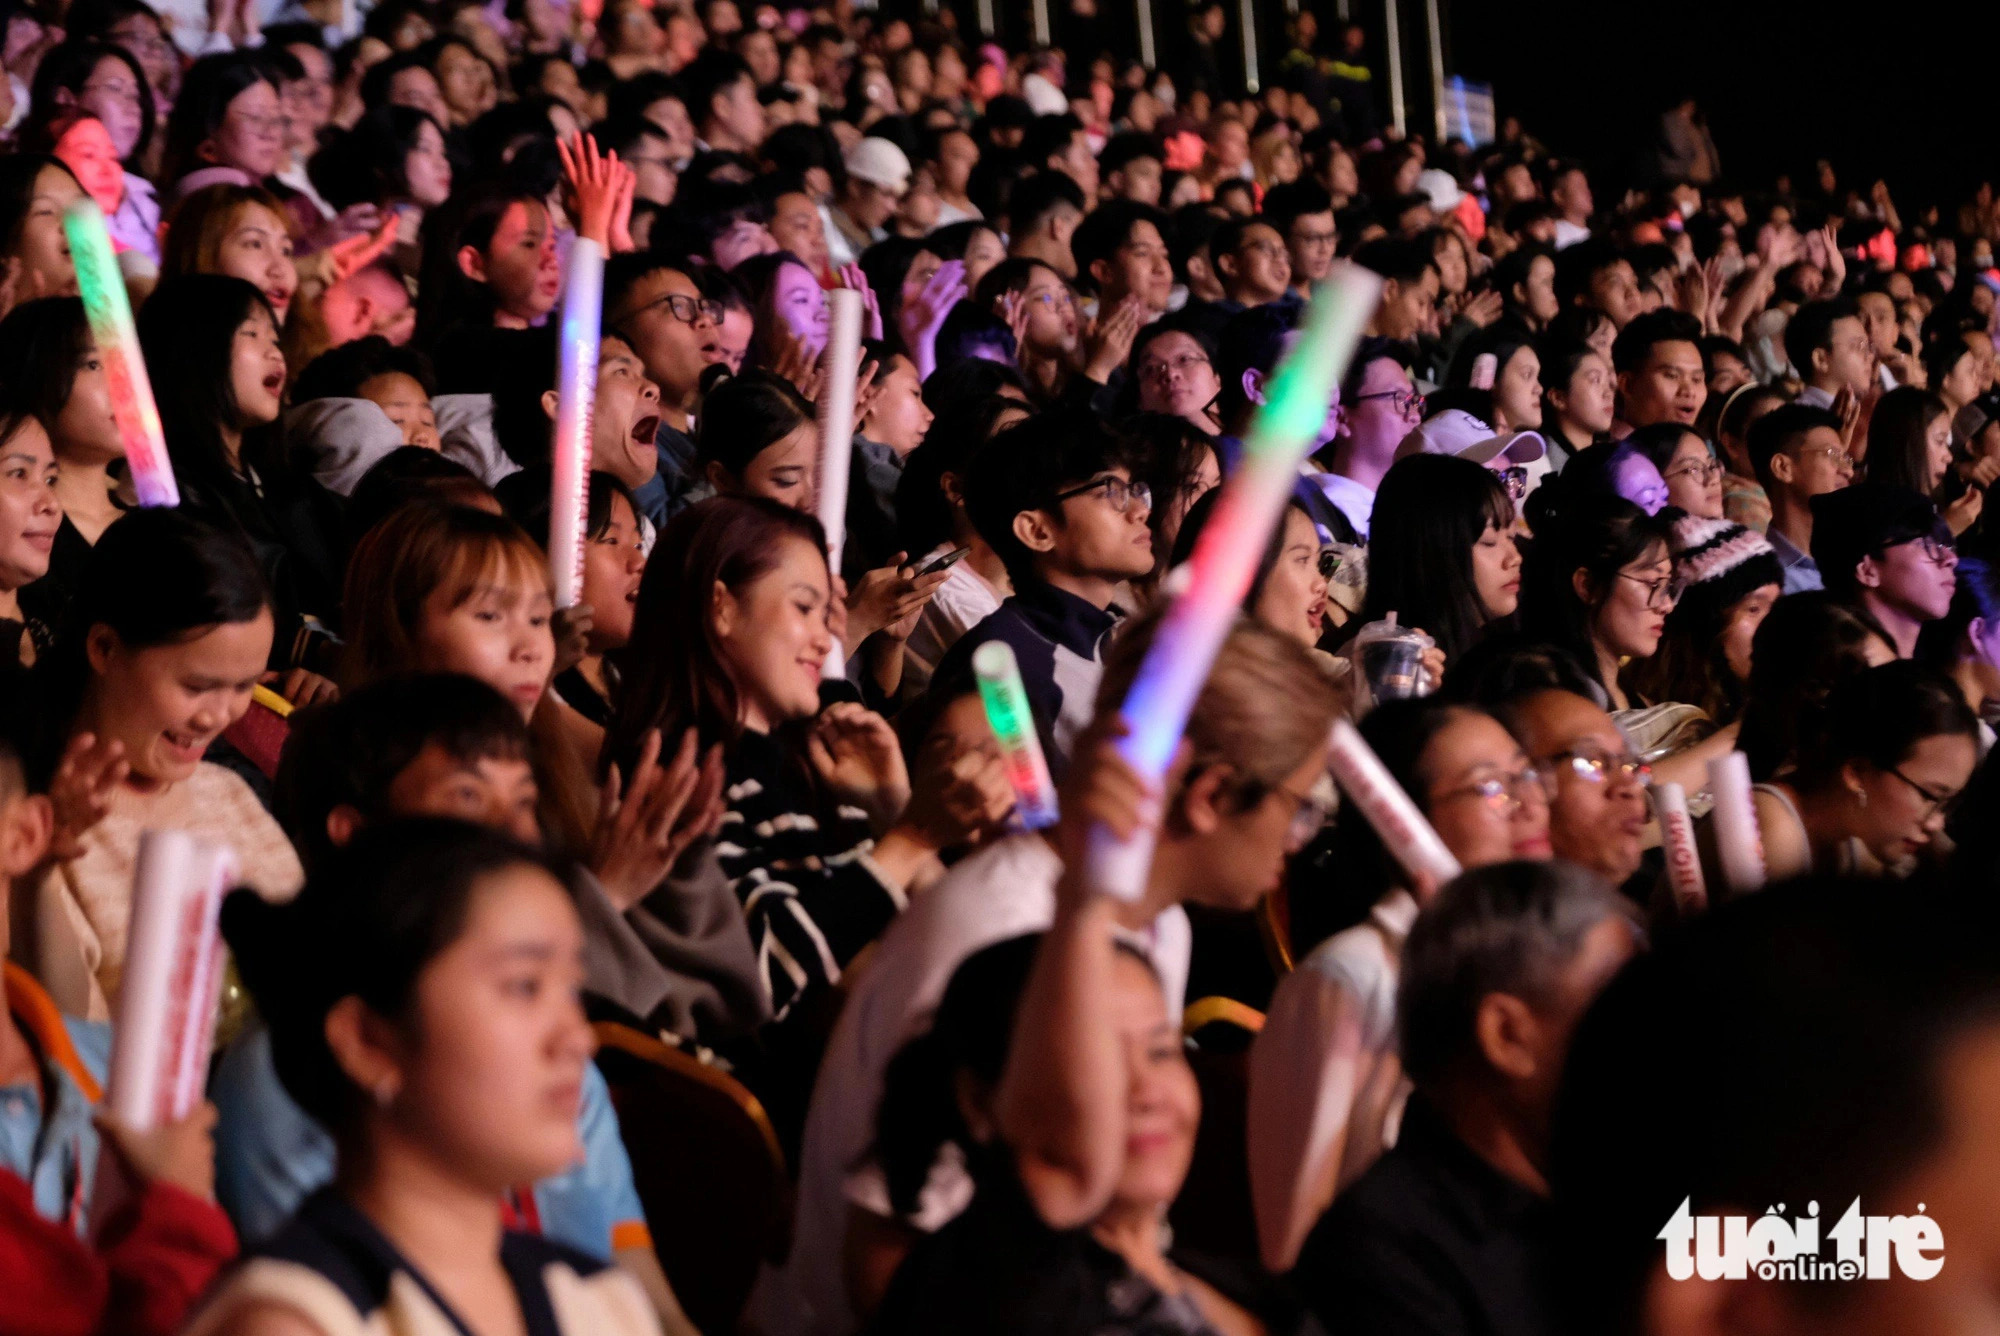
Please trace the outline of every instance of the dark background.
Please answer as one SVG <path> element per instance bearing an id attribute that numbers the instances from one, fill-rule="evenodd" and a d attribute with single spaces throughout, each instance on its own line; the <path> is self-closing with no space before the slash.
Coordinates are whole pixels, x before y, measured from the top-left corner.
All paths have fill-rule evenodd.
<path id="1" fill-rule="evenodd" d="M 1806 189 L 1817 157 L 1830 158 L 1843 186 L 1864 189 L 1878 176 L 1887 179 L 1906 220 L 1925 202 L 1956 206 L 1980 180 L 2000 176 L 1994 119 L 2000 84 L 1993 7 L 1930 0 L 1865 7 L 1789 0 L 1443 0 L 1446 71 L 1493 84 L 1499 116 L 1515 115 L 1555 153 L 1585 158 L 1600 181 L 1600 205 L 1616 202 L 1611 187 L 1627 179 L 1633 155 L 1649 145 L 1657 114 L 1676 92 L 1692 92 L 1707 115 L 1729 179 L 1759 191 L 1781 172 Z M 1399 0 L 1411 130 L 1428 134 L 1432 122 L 1423 0 Z M 1152 0 L 1162 66 L 1179 73 L 1186 40 L 1186 0 Z M 1253 0 L 1266 80 L 1286 48 L 1284 0 Z M 1100 0 L 1096 32 L 1128 54 L 1135 46 L 1134 0 Z M 1383 0 L 1351 0 L 1351 13 L 1367 27 L 1380 104 L 1388 107 L 1382 36 Z M 1027 0 L 995 0 L 1008 45 L 1027 42 Z M 1237 0 L 1226 0 L 1231 28 L 1219 50 L 1227 77 L 1242 74 Z M 1333 0 L 1311 5 L 1321 17 L 1321 51 L 1331 51 L 1338 25 Z M 1069 0 L 1049 0 L 1061 44 Z"/>

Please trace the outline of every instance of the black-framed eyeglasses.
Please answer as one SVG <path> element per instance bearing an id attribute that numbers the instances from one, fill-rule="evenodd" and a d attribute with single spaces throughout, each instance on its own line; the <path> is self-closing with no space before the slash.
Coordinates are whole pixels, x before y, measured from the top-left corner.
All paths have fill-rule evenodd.
<path id="1" fill-rule="evenodd" d="M 1087 483 L 1058 494 L 1056 498 L 1058 503 L 1102 489 L 1107 502 L 1115 512 L 1125 513 L 1135 500 L 1142 510 L 1150 510 L 1152 502 L 1151 488 L 1145 483 L 1129 481 L 1114 475 L 1106 475 L 1094 479 Z"/>
<path id="2" fill-rule="evenodd" d="M 1531 765 L 1511 775 L 1484 779 L 1433 795 L 1433 803 L 1461 797 L 1477 797 L 1497 810 L 1509 813 L 1524 806 L 1530 795 L 1547 804 L 1550 795 L 1546 776 L 1537 768 Z"/>
<path id="3" fill-rule="evenodd" d="M 1927 535 L 1918 540 L 1921 544 L 1924 556 L 1935 565 L 1942 567 L 1956 567 L 1958 557 L 1955 546 L 1952 542 L 1933 535 Z"/>
<path id="4" fill-rule="evenodd" d="M 1591 747 L 1575 747 L 1544 758 L 1545 763 L 1555 768 L 1558 774 L 1564 768 L 1588 782 L 1601 785 L 1610 782 L 1614 777 L 1642 788 L 1650 787 L 1652 776 L 1651 766 L 1630 752 L 1610 753 Z"/>
<path id="5" fill-rule="evenodd" d="M 1331 580 L 1339 569 L 1343 560 L 1343 553 L 1338 547 L 1325 546 L 1318 551 L 1316 564 L 1320 579 Z"/>
<path id="6" fill-rule="evenodd" d="M 1948 817 L 1955 811 L 1964 791 L 1938 793 L 1918 783 L 1902 773 L 1899 768 L 1892 766 L 1887 768 L 1887 772 L 1905 784 L 1924 800 L 1927 806 L 1924 816 L 1925 821 L 1934 815 Z"/>
<path id="7" fill-rule="evenodd" d="M 1424 394 L 1405 388 L 1364 394 L 1353 396 L 1351 402 L 1357 403 L 1375 399 L 1389 398 L 1393 401 L 1392 406 L 1400 413 L 1407 414 L 1414 412 L 1421 414 L 1426 406 L 1427 398 Z"/>
<path id="8" fill-rule="evenodd" d="M 1289 853 L 1295 853 L 1312 840 L 1325 825 L 1333 813 L 1333 803 L 1315 793 L 1301 794 L 1281 784 L 1271 784 L 1269 793 L 1280 794 L 1294 802 L 1294 810 L 1286 830 L 1285 847 Z"/>
<path id="9" fill-rule="evenodd" d="M 663 306 L 667 307 L 675 319 L 692 326 L 697 325 L 704 316 L 711 324 L 719 326 L 723 315 L 722 307 L 716 302 L 680 294 L 668 293 L 644 304 L 629 313 L 628 320 L 650 310 Z"/>
<path id="10" fill-rule="evenodd" d="M 1667 481 L 1679 477 L 1689 477 L 1704 485 L 1720 478 L 1724 471 L 1723 464 L 1711 458 L 1705 461 L 1695 461 L 1662 475 Z"/>
<path id="11" fill-rule="evenodd" d="M 1663 611 L 1671 611 L 1677 604 L 1682 592 L 1679 582 L 1670 577 L 1648 580 L 1620 570 L 1617 577 L 1630 581 L 1646 591 L 1646 605 L 1649 609 L 1656 608 L 1664 601 Z"/>
<path id="12" fill-rule="evenodd" d="M 1145 361 L 1138 369 L 1140 377 L 1148 380 L 1163 379 L 1171 372 L 1177 371 L 1187 374 L 1195 367 L 1212 365 L 1205 355 L 1198 353 L 1188 353 L 1171 359 Z"/>
<path id="13" fill-rule="evenodd" d="M 1517 503 L 1524 499 L 1528 489 L 1528 469 L 1524 466 L 1512 466 L 1494 471 L 1504 486 L 1510 499 Z"/>

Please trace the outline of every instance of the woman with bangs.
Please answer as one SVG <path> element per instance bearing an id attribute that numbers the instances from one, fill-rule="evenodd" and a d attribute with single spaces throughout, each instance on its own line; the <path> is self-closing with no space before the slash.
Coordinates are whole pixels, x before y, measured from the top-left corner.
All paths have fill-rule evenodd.
<path id="1" fill-rule="evenodd" d="M 513 519 L 468 507 L 418 504 L 403 507 L 374 526 L 357 543 L 348 566 L 346 586 L 346 649 L 340 683 L 348 691 L 386 678 L 414 672 L 457 672 L 482 680 L 509 699 L 530 727 L 543 803 L 543 826 L 569 850 L 585 848 L 596 819 L 595 798 L 587 764 L 603 743 L 603 732 L 550 692 L 557 654 L 552 580 L 545 552 Z"/>
<path id="2" fill-rule="evenodd" d="M 276 316 L 264 294 L 243 279 L 218 274 L 188 274 L 165 279 L 140 311 L 137 324 L 184 510 L 246 537 L 256 554 L 274 594 L 279 625 L 273 667 L 290 671 L 280 691 L 298 705 L 330 693 L 330 654 L 340 603 L 340 515 L 331 495 L 290 460 L 272 428 L 281 410 L 286 373 Z"/>
<path id="3" fill-rule="evenodd" d="M 160 208 L 152 185 L 141 168 L 152 145 L 157 111 L 151 87 L 138 60 L 125 47 L 87 37 L 73 37 L 45 54 L 35 73 L 30 120 L 80 111 L 100 121 L 121 166 L 122 190 L 116 211 L 108 213 L 107 222 L 114 244 L 122 251 L 131 251 L 149 265 L 158 265 Z"/>
<path id="4" fill-rule="evenodd" d="M 257 288 L 282 328 L 300 282 L 293 260 L 295 242 L 286 211 L 277 198 L 260 185 L 215 184 L 189 193 L 176 205 L 168 219 L 161 259 L 161 278 L 192 274 L 220 274 L 242 279 Z"/>

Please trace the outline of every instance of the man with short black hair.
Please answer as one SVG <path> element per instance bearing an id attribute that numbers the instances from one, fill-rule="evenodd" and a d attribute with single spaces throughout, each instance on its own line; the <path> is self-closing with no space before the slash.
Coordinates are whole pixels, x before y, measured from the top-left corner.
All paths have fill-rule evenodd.
<path id="1" fill-rule="evenodd" d="M 1315 285 L 1327 278 L 1337 251 L 1338 233 L 1331 196 L 1315 182 L 1304 178 L 1271 187 L 1264 198 L 1262 214 L 1284 239 L 1290 253 L 1293 289 L 1303 298 L 1309 298 Z"/>
<path id="2" fill-rule="evenodd" d="M 1404 1336 L 1408 1333 L 1554 1333 L 1558 1281 L 1549 1244 L 1549 1149 L 1557 1092 L 1571 1034 L 1600 990 L 1636 952 L 1642 937 L 1630 907 L 1596 876 L 1561 861 L 1495 863 L 1450 881 L 1418 916 L 1403 947 L 1397 1009 L 1404 1074 L 1416 1087 L 1404 1112 L 1397 1143 L 1340 1195 L 1306 1240 L 1292 1277 L 1323 1326 L 1356 1336 Z"/>
<path id="3" fill-rule="evenodd" d="M 1155 207 L 1160 203 L 1165 154 L 1157 135 L 1131 130 L 1111 135 L 1097 159 L 1103 196 L 1106 200 L 1123 199 Z"/>
<path id="4" fill-rule="evenodd" d="M 1216 229 L 1210 240 L 1211 256 L 1225 292 L 1224 307 L 1231 312 L 1288 299 L 1291 280 L 1291 261 L 1282 235 L 1267 221 L 1257 216 L 1229 219 Z"/>
<path id="5" fill-rule="evenodd" d="M 1048 170 L 1017 180 L 1009 192 L 1005 209 L 1010 256 L 1038 260 L 1068 280 L 1077 277 L 1077 266 L 1071 242 L 1085 211 L 1085 198 L 1073 179 L 1061 171 Z"/>
<path id="6" fill-rule="evenodd" d="M 1866 482 L 1814 498 L 1812 552 L 1827 592 L 1864 609 L 1888 633 L 1900 658 L 1911 658 L 1923 626 L 1948 614 L 1955 589 L 1957 557 L 1952 534 L 1929 499 L 1905 488 Z"/>
<path id="7" fill-rule="evenodd" d="M 707 49 L 680 72 L 688 109 L 696 127 L 700 148 L 723 152 L 753 154 L 762 142 L 768 126 L 751 72 L 741 58 L 721 48 Z"/>
<path id="8" fill-rule="evenodd" d="M 639 356 L 648 377 L 660 388 L 660 423 L 656 437 L 659 474 L 636 492 L 648 517 L 661 524 L 702 495 L 693 434 L 692 414 L 700 392 L 700 376 L 709 366 L 725 360 L 716 307 L 685 272 L 655 254 L 642 252 L 613 256 L 606 264 L 603 290 L 604 330 L 621 336 Z"/>
<path id="9" fill-rule="evenodd" d="M 1581 306 L 1602 311 L 1620 330 L 1643 310 L 1635 269 L 1621 250 L 1609 239 L 1592 239 L 1569 246 L 1557 256 L 1556 289 L 1562 307 Z"/>
<path id="10" fill-rule="evenodd" d="M 1064 173 L 1076 184 L 1087 208 L 1096 201 L 1099 189 L 1099 166 L 1081 122 L 1070 112 L 1037 117 L 1023 136 L 1021 150 L 1022 159 L 1038 168 Z"/>
<path id="11" fill-rule="evenodd" d="M 1405 342 L 1437 332 L 1437 303 L 1441 285 L 1439 269 L 1428 247 L 1416 242 L 1392 239 L 1379 239 L 1360 246 L 1353 254 L 1353 261 L 1377 274 L 1383 281 L 1382 294 L 1366 333 Z"/>
<path id="12" fill-rule="evenodd" d="M 1706 378 L 1700 345 L 1701 329 L 1697 319 L 1677 310 L 1660 309 L 1635 317 L 1622 328 L 1613 344 L 1613 362 L 1616 373 L 1620 420 L 1633 430 L 1662 422 L 1674 422 L 1692 428 L 1707 398 Z"/>
<path id="13" fill-rule="evenodd" d="M 1765 534 L 1784 569 L 1783 591 L 1788 594 L 1823 588 L 1822 574 L 1813 557 L 1815 524 L 1813 498 L 1848 486 L 1853 476 L 1853 462 L 1841 440 L 1839 420 L 1829 411 L 1799 403 L 1776 407 L 1751 425 L 1746 439 L 1752 466 L 1771 503 L 1771 519 Z"/>
<path id="14" fill-rule="evenodd" d="M 1104 319 L 1128 299 L 1138 302 L 1147 321 L 1165 313 L 1171 301 L 1174 272 L 1164 236 L 1165 217 L 1150 206 L 1118 198 L 1100 205 L 1081 220 L 1070 241 L 1080 288 L 1097 296 L 1097 318 Z"/>
<path id="15" fill-rule="evenodd" d="M 1155 561 L 1147 523 L 1152 500 L 1145 484 L 1134 481 L 1122 450 L 1097 416 L 1080 410 L 1039 414 L 1004 430 L 974 455 L 962 485 L 968 518 L 1006 567 L 1015 593 L 953 645 L 937 666 L 932 690 L 948 689 L 969 679 L 972 653 L 989 640 L 1003 640 L 1014 650 L 1038 732 L 1053 773 L 1062 774 L 1075 738 L 1090 721 L 1103 668 L 1102 650 L 1120 615 L 1111 606 L 1119 585 L 1151 573 Z"/>
<path id="16" fill-rule="evenodd" d="M 1595 204 L 1586 172 L 1579 163 L 1561 162 L 1551 168 L 1548 175 L 1548 199 L 1557 211 L 1554 245 L 1559 251 L 1588 239 L 1591 235 L 1589 224 L 1595 210 Z"/>
<path id="17" fill-rule="evenodd" d="M 1876 377 L 1875 354 L 1857 306 L 1846 297 L 1806 302 L 1793 313 L 1784 329 L 1785 352 L 1804 385 L 1797 402 L 1819 408 L 1832 409 L 1843 390 L 1856 399 L 1868 392 Z"/>

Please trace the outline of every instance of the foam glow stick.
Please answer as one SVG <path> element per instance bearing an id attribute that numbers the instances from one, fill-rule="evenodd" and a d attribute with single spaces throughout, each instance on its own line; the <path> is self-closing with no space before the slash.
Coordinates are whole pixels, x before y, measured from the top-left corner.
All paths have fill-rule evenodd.
<path id="1" fill-rule="evenodd" d="M 1661 782 L 1653 786 L 1651 791 L 1661 828 L 1666 867 L 1675 904 L 1684 913 L 1697 913 L 1707 908 L 1707 894 L 1683 787 L 1677 783 Z"/>
<path id="2" fill-rule="evenodd" d="M 560 327 L 558 379 L 559 399 L 554 441 L 549 546 L 557 607 L 571 607 L 580 601 L 587 519 L 595 398 L 601 335 L 604 253 L 594 240 L 578 237 L 572 245 Z"/>
<path id="3" fill-rule="evenodd" d="M 819 408 L 820 447 L 817 484 L 817 515 L 825 532 L 830 570 L 840 572 L 853 437 L 863 300 L 858 290 L 842 288 L 828 292 L 829 330 Z M 844 676 L 845 652 L 836 641 L 821 670 L 824 678 L 832 679 Z"/>
<path id="4" fill-rule="evenodd" d="M 126 964 L 119 993 L 106 1096 L 110 1109 L 122 1120 L 141 1131 L 187 1115 L 203 1095 L 225 955 L 217 928 L 221 901 L 234 882 L 237 870 L 233 853 L 178 830 L 147 830 L 142 834 L 135 873 L 134 900 Z"/>
<path id="5" fill-rule="evenodd" d="M 1026 828 L 1033 830 L 1053 824 L 1058 815 L 1057 799 L 1013 650 L 1005 642 L 989 641 L 972 654 L 972 664 L 988 722 L 999 740 L 1008 778 L 1017 798 L 1017 809 Z"/>
<path id="6" fill-rule="evenodd" d="M 1709 786 L 1714 802 L 1711 815 L 1723 880 L 1730 891 L 1739 893 L 1757 890 L 1764 885 L 1766 877 L 1760 831 L 1756 817 L 1746 754 L 1739 751 L 1708 761 Z"/>
<path id="7" fill-rule="evenodd" d="M 1460 874 L 1462 866 L 1352 724 L 1343 718 L 1335 721 L 1330 738 L 1329 766 L 1341 788 L 1359 808 L 1389 851 L 1413 877 L 1427 877 L 1438 887 Z"/>
<path id="8" fill-rule="evenodd" d="M 1179 742 L 1190 710 L 1236 617 L 1272 530 L 1280 520 L 1303 457 L 1318 439 L 1336 388 L 1379 298 L 1381 280 L 1357 266 L 1338 265 L 1314 297 L 1298 340 L 1267 385 L 1267 399 L 1249 432 L 1238 469 L 1222 485 L 1216 507 L 1192 554 L 1187 588 L 1166 611 L 1120 710 L 1130 730 L 1118 745 L 1122 756 L 1144 779 L 1158 784 Z M 1089 848 L 1091 886 L 1129 901 L 1142 895 L 1154 848 L 1150 832 L 1123 844 L 1101 828 L 1093 832 Z"/>
<path id="9" fill-rule="evenodd" d="M 145 506 L 177 506 L 180 496 L 133 321 L 129 299 L 101 211 L 87 195 L 69 206 L 63 221 L 90 330 L 104 365 L 112 408 L 139 503 Z"/>

